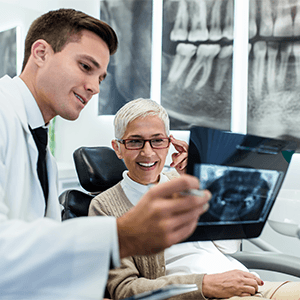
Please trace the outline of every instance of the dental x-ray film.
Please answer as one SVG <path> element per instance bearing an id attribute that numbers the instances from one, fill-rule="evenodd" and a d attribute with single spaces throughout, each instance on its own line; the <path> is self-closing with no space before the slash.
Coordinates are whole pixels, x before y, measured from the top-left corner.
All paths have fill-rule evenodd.
<path id="1" fill-rule="evenodd" d="M 190 132 L 189 151 L 187 173 L 200 178 L 200 189 L 208 189 L 212 194 L 209 210 L 200 217 L 197 228 L 188 241 L 248 238 L 253 238 L 260 235 L 285 177 L 291 158 L 296 148 L 296 142 L 261 137 L 252 135 L 240 134 L 203 127 L 193 127 Z"/>

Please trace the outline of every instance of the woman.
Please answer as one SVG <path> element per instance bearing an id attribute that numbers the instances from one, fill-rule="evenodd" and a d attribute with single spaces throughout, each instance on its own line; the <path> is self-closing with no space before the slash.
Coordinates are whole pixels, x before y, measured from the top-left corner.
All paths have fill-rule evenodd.
<path id="1" fill-rule="evenodd" d="M 262 294 L 266 299 L 291 299 L 293 298 L 278 298 L 282 295 L 275 292 L 278 288 L 288 290 L 287 286 L 293 283 L 286 284 L 282 283 L 273 285 L 268 283 L 264 284 L 260 278 L 250 272 L 240 263 L 226 254 L 238 251 L 240 241 L 226 241 L 210 242 L 204 242 L 184 243 L 173 246 L 161 253 L 147 257 L 143 256 L 136 256 L 123 259 L 121 268 L 110 271 L 107 287 L 113 299 L 121 299 L 132 295 L 159 288 L 169 284 L 178 284 L 197 283 L 198 291 L 177 296 L 171 299 L 195 299 L 220 298 L 227 299 L 234 296 L 248 296 L 253 299 L 252 295 L 262 297 L 258 292 L 259 287 L 265 285 Z M 169 134 L 169 119 L 165 109 L 154 101 L 143 99 L 138 99 L 128 103 L 118 111 L 114 119 L 115 135 L 116 139 L 112 141 L 112 146 L 119 158 L 124 160 L 128 170 L 124 172 L 122 181 L 110 189 L 100 194 L 92 200 L 89 212 L 90 216 L 101 215 L 111 215 L 119 217 L 135 205 L 151 185 L 167 181 L 183 173 L 187 163 L 187 154 L 188 146 L 185 142 L 177 140 Z M 171 166 L 178 171 L 162 172 L 171 142 L 179 153 L 173 153 Z M 167 214 L 167 211 L 161 211 L 162 214 Z"/>

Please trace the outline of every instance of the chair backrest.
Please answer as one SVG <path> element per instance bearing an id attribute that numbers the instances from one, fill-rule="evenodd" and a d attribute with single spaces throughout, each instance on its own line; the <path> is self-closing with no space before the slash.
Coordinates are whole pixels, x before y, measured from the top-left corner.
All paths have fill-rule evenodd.
<path id="1" fill-rule="evenodd" d="M 122 174 L 126 167 L 123 161 L 119 159 L 112 148 L 106 147 L 81 147 L 74 151 L 73 156 L 77 173 L 81 186 L 86 190 L 93 193 L 97 193 L 105 190 L 111 187 L 117 183 L 122 179 Z"/>
<path id="2" fill-rule="evenodd" d="M 123 161 L 118 158 L 115 153 L 114 150 L 108 147 L 81 147 L 74 151 L 73 155 L 75 166 L 79 181 L 82 187 L 89 192 L 94 194 L 93 195 L 77 190 L 69 190 L 65 191 L 60 195 L 59 199 L 64 208 L 62 214 L 62 219 L 64 220 L 76 217 L 87 216 L 90 202 L 96 193 L 97 194 L 102 192 L 118 183 L 122 178 L 122 174 L 126 167 Z"/>

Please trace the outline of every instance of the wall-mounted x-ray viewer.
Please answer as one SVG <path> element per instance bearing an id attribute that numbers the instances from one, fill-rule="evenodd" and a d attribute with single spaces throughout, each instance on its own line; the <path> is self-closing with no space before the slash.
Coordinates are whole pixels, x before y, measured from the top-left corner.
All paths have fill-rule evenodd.
<path id="1" fill-rule="evenodd" d="M 190 134 L 189 151 L 187 173 L 196 176 L 200 179 L 201 188 L 210 190 L 212 194 L 209 210 L 199 218 L 197 228 L 188 241 L 248 238 L 253 238 L 260 235 L 285 177 L 291 158 L 296 148 L 296 143 L 294 142 L 236 133 L 201 127 L 193 127 Z"/>

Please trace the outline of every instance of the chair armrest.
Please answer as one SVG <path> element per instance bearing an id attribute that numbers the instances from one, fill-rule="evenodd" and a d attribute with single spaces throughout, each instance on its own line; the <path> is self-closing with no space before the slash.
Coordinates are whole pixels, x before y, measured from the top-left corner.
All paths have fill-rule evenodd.
<path id="1" fill-rule="evenodd" d="M 258 269 L 278 272 L 298 277 L 300 277 L 300 258 L 298 257 L 287 255 L 280 253 L 266 252 L 254 252 L 242 251 L 231 255 L 233 257 L 238 260 L 248 268 L 251 269 Z"/>
<path id="2" fill-rule="evenodd" d="M 62 219 L 63 221 L 67 219 L 78 217 L 87 216 L 88 214 L 89 205 L 91 201 L 94 197 L 94 195 L 87 194 L 78 190 L 66 190 L 59 196 L 59 200 L 61 204 L 62 204 L 64 208 L 62 212 Z"/>

